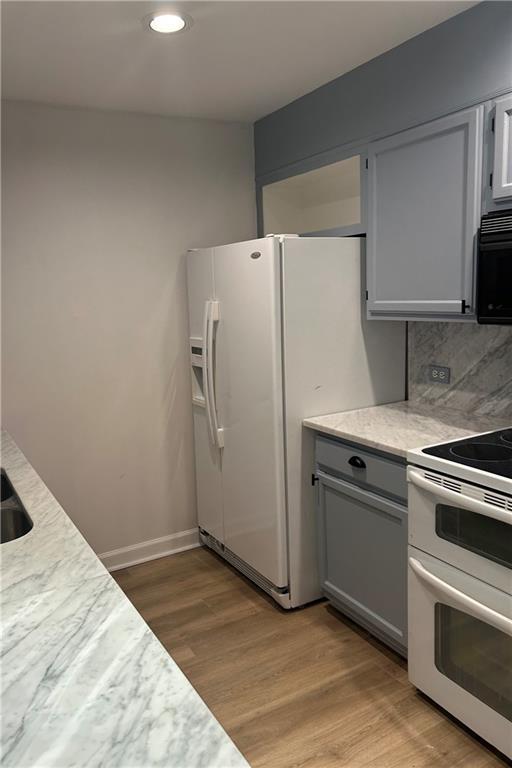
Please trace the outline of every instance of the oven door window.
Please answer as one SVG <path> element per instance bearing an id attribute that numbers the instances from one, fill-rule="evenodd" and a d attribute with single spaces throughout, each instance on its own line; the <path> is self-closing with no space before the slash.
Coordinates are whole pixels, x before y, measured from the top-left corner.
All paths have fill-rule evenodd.
<path id="1" fill-rule="evenodd" d="M 436 532 L 437 536 L 506 567 L 512 569 L 512 558 L 511 527 L 507 523 L 461 508 L 443 504 L 436 504 Z"/>
<path id="2" fill-rule="evenodd" d="M 437 603 L 435 607 L 435 663 L 438 670 L 448 678 L 508 720 L 512 722 L 512 638 L 501 631 L 465 613 L 444 604 Z"/>

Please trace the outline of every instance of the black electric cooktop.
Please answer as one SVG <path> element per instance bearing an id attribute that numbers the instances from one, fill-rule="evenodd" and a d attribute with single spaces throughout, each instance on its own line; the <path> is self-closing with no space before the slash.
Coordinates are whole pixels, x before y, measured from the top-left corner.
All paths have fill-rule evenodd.
<path id="1" fill-rule="evenodd" d="M 443 459 L 505 477 L 512 478 L 512 427 L 494 432 L 422 449 L 423 453 L 439 457 Z"/>

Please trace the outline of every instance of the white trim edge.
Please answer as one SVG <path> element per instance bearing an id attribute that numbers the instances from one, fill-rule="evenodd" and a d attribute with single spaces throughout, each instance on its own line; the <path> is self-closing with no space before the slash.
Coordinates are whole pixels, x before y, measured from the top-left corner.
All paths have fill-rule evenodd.
<path id="1" fill-rule="evenodd" d="M 97 555 L 110 572 L 188 550 L 200 546 L 198 529 L 194 528 L 159 538 L 138 543 Z"/>

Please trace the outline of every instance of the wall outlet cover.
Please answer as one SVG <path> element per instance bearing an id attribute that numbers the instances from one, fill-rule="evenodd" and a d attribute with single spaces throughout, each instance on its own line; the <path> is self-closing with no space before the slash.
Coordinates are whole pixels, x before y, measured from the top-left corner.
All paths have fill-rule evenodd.
<path id="1" fill-rule="evenodd" d="M 442 366 L 434 364 L 430 364 L 428 367 L 428 376 L 429 380 L 436 383 L 449 384 L 450 382 L 451 371 L 450 367 Z"/>

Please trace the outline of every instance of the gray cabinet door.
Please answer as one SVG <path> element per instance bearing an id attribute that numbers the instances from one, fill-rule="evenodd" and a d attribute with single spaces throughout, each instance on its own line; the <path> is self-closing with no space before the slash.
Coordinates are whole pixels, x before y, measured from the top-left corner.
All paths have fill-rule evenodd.
<path id="1" fill-rule="evenodd" d="M 319 498 L 318 511 L 319 533 L 319 562 L 322 588 L 325 595 L 343 612 L 366 627 L 401 653 L 405 653 L 407 642 L 406 580 L 407 576 L 407 508 L 319 471 Z"/>
<path id="2" fill-rule="evenodd" d="M 496 101 L 495 105 L 494 128 L 495 137 L 494 146 L 494 158 L 492 191 L 493 199 L 498 200 L 505 198 L 512 198 L 512 94 Z"/>
<path id="3" fill-rule="evenodd" d="M 473 312 L 473 286 L 474 256 L 479 219 L 481 194 L 481 158 L 483 107 L 475 107 L 370 144 L 369 151 L 367 258 L 368 311 L 370 316 L 450 317 Z"/>

